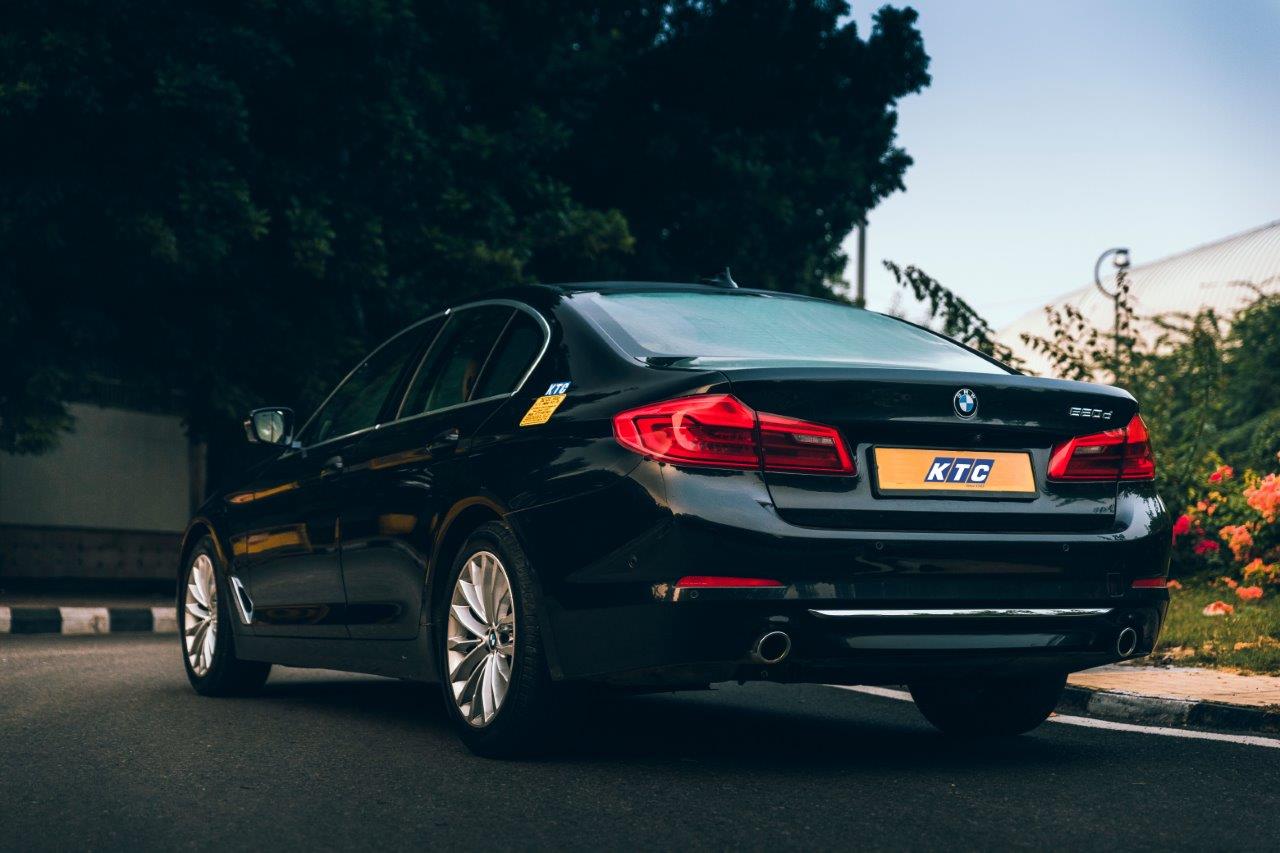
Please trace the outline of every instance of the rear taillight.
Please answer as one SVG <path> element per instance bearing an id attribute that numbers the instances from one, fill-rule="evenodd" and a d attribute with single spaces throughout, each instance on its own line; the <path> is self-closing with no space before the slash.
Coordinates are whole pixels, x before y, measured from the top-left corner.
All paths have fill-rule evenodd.
<path id="1" fill-rule="evenodd" d="M 853 459 L 836 428 L 752 410 L 733 395 L 709 394 L 678 398 L 625 411 L 613 417 L 614 436 L 623 446 L 653 458 L 677 464 L 778 471 L 848 475 L 857 473 Z"/>
<path id="2" fill-rule="evenodd" d="M 1073 438 L 1054 447 L 1051 453 L 1048 469 L 1048 479 L 1062 481 L 1149 480 L 1155 477 L 1155 463 L 1147 428 L 1139 415 L 1135 414 L 1126 427 Z"/>

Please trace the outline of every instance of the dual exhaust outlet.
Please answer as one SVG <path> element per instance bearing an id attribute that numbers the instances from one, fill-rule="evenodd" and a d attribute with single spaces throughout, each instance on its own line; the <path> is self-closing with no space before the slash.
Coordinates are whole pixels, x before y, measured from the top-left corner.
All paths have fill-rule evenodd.
<path id="1" fill-rule="evenodd" d="M 773 630 L 762 634 L 755 642 L 750 651 L 750 659 L 756 663 L 771 665 L 781 663 L 790 653 L 792 644 L 789 635 L 783 631 Z"/>
<path id="2" fill-rule="evenodd" d="M 1137 631 L 1132 627 L 1125 627 L 1119 632 L 1116 642 L 1116 653 L 1123 658 L 1131 657 L 1136 651 L 1140 640 Z"/>

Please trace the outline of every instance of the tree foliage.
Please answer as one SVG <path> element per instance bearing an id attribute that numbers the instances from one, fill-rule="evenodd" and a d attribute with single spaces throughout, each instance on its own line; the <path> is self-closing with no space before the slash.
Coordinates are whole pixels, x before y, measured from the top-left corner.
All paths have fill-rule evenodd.
<path id="1" fill-rule="evenodd" d="M 994 328 L 969 303 L 913 264 L 903 268 L 892 261 L 886 260 L 882 263 L 900 286 L 910 291 L 915 300 L 925 305 L 929 318 L 940 326 L 939 331 L 957 341 L 1016 368 L 1020 366 L 1020 361 L 1008 346 L 996 340 Z"/>
<path id="2" fill-rule="evenodd" d="M 179 3 L 128 0 L 16 0 L 5 7 L 0 56 L 0 450 L 45 450 L 69 424 L 65 404 L 102 378 L 123 383 L 143 398 L 176 399 L 196 435 L 224 428 L 255 402 L 280 401 L 307 407 L 371 344 L 432 306 L 480 291 L 528 281 L 616 276 L 690 279 L 728 266 L 746 284 L 822 294 L 844 267 L 838 244 L 859 216 L 897 188 L 910 159 L 894 142 L 896 100 L 928 84 L 927 61 L 912 10 L 882 9 L 865 39 L 846 21 L 847 5 L 823 0 L 680 0 L 676 2 L 513 0 L 231 0 Z"/>

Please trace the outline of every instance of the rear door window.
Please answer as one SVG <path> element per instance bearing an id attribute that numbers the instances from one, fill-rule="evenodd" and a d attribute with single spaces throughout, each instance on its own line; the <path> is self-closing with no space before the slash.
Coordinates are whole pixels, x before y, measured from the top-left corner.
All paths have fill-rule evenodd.
<path id="1" fill-rule="evenodd" d="M 545 339 L 543 329 L 534 317 L 522 310 L 517 310 L 511 318 L 497 346 L 490 356 L 472 399 L 481 399 L 515 391 L 541 352 Z"/>
<path id="2" fill-rule="evenodd" d="M 463 309 L 453 314 L 425 357 L 409 387 L 400 417 L 409 417 L 446 408 L 479 398 L 476 392 L 490 355 L 516 309 L 500 305 L 484 305 Z"/>

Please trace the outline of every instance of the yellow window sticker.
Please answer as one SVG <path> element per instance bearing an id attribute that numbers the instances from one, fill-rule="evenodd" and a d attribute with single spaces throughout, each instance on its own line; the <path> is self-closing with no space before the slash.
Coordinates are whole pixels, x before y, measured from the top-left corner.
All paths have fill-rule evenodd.
<path id="1" fill-rule="evenodd" d="M 565 393 L 543 396 L 536 399 L 519 423 L 520 427 L 545 424 L 556 410 L 567 397 Z"/>

